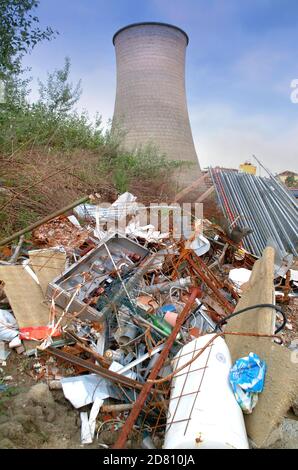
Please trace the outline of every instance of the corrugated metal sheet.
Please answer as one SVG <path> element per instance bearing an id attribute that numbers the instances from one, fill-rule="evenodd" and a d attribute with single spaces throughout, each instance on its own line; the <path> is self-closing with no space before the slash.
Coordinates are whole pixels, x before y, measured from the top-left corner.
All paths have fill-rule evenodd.
<path id="1" fill-rule="evenodd" d="M 216 192 L 219 203 L 225 216 L 231 223 L 238 217 L 237 224 L 241 227 L 249 227 L 253 229 L 253 233 L 248 235 L 243 242 L 244 248 L 255 255 L 260 256 L 267 245 L 272 239 L 283 255 L 287 253 L 291 253 L 297 257 L 298 233 L 298 211 L 297 202 L 289 190 L 272 176 L 268 178 L 255 176 L 243 173 L 237 173 L 224 170 L 218 168 L 212 169 L 211 167 L 210 173 Z"/>

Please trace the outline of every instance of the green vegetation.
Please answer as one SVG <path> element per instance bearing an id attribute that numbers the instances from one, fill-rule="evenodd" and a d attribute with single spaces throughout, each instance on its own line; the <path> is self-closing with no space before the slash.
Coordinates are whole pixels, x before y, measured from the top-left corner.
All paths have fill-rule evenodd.
<path id="1" fill-rule="evenodd" d="M 96 117 L 95 121 L 91 122 L 86 112 L 78 113 L 72 109 L 79 99 L 81 93 L 80 82 L 75 87 L 69 82 L 70 66 L 70 59 L 66 57 L 64 67 L 48 75 L 46 83 L 39 82 L 39 99 L 34 103 L 29 103 L 28 98 L 30 80 L 21 79 L 19 75 L 14 76 L 6 81 L 6 87 L 5 102 L 0 105 L 0 149 L 2 153 L 10 154 L 19 149 L 25 150 L 29 148 L 42 146 L 48 149 L 70 150 L 76 148 L 94 149 L 103 144 L 105 137 L 100 127 L 101 123 L 100 117 Z"/>
<path id="2" fill-rule="evenodd" d="M 49 40 L 55 36 L 55 32 L 49 27 L 43 30 L 39 26 L 39 20 L 35 13 L 39 4 L 39 0 L 0 0 L 0 36 L 1 40 L 0 45 L 0 79 L 5 79 L 12 74 L 18 74 L 22 71 L 21 62 L 24 55 L 29 52 L 40 42 L 44 40 Z"/>
<path id="3" fill-rule="evenodd" d="M 296 184 L 296 180 L 294 174 L 292 175 L 287 176 L 286 180 L 285 181 L 285 185 L 288 187 L 295 187 L 297 183 Z"/>
<path id="4" fill-rule="evenodd" d="M 162 178 L 167 179 L 173 170 L 181 165 L 181 162 L 169 161 L 164 154 L 159 153 L 157 148 L 151 144 L 136 149 L 132 152 L 124 152 L 120 146 L 112 157 L 113 158 L 103 158 L 100 164 L 101 169 L 112 174 L 113 182 L 117 190 L 121 193 L 129 190 L 131 182 L 137 179 L 141 179 L 143 181 L 153 181 L 156 179 Z"/>
<path id="5" fill-rule="evenodd" d="M 77 112 L 74 107 L 80 97 L 81 89 L 80 83 L 73 85 L 70 81 L 70 60 L 66 57 L 64 66 L 49 74 L 45 83 L 39 82 L 39 96 L 35 103 L 30 103 L 28 97 L 30 81 L 16 75 L 6 82 L 6 101 L 0 105 L 0 162 L 1 166 L 0 187 L 0 236 L 6 236 L 85 194 L 99 192 L 106 201 L 114 200 L 118 193 L 130 191 L 142 198 L 150 195 L 150 200 L 155 201 L 159 198 L 166 200 L 171 189 L 167 182 L 171 173 L 179 164 L 168 160 L 152 144 L 129 152 L 122 149 L 122 141 L 125 133 L 117 126 L 110 125 L 104 131 L 100 115 L 91 120 L 86 112 Z"/>
<path id="6" fill-rule="evenodd" d="M 132 191 L 141 200 L 155 202 L 161 199 L 166 202 L 174 188 L 169 183 L 170 174 L 182 163 L 170 161 L 151 144 L 130 152 L 125 151 L 122 144 L 125 134 L 119 125 L 109 123 L 108 129 L 103 129 L 101 115 L 91 119 L 86 111 L 78 112 L 75 108 L 82 93 L 81 82 L 73 84 L 70 79 L 71 61 L 67 56 L 63 67 L 48 74 L 44 83 L 39 81 L 39 96 L 33 104 L 29 99 L 31 78 L 26 78 L 21 66 L 22 57 L 40 41 L 50 39 L 55 35 L 51 27 L 42 32 L 38 25 L 38 18 L 32 14 L 40 2 L 33 0 L 0 0 L 0 36 L 4 39 L 0 45 L 0 79 L 5 86 L 4 100 L 0 100 L 0 236 L 4 236 L 27 225 L 85 194 L 97 192 L 102 195 L 103 200 L 110 202 L 121 192 Z"/>

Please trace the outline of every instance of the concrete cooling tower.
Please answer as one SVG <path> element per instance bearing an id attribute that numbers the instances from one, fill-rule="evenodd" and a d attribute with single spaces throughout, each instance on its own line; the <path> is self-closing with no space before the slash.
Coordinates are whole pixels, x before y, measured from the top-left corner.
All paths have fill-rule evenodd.
<path id="1" fill-rule="evenodd" d="M 150 22 L 129 25 L 116 32 L 113 38 L 113 42 L 116 51 L 117 73 L 117 85 L 113 124 L 118 124 L 126 133 L 124 140 L 124 147 L 129 150 L 150 142 L 154 144 L 172 160 L 181 160 L 193 163 L 188 169 L 180 170 L 181 185 L 188 184 L 200 176 L 200 169 L 191 131 L 187 107 L 185 85 L 185 55 L 188 42 L 188 35 L 178 27 L 167 24 Z"/>

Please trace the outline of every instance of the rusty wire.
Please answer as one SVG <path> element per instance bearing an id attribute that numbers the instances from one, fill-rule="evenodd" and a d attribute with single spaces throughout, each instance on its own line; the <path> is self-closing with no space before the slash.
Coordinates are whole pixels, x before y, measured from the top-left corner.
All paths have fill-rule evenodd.
<path id="1" fill-rule="evenodd" d="M 278 339 L 282 341 L 281 337 L 277 335 L 273 334 L 273 335 L 254 333 L 248 332 L 250 333 L 238 332 L 219 332 L 221 333 L 216 333 L 206 345 L 190 360 L 182 366 L 177 369 L 167 376 L 160 379 L 151 380 L 149 379 L 146 381 L 155 384 L 159 383 L 158 384 L 170 381 L 175 375 L 186 367 L 192 364 L 209 346 L 217 337 L 227 335 L 227 334 L 232 335 L 246 336 L 261 337 L 274 338 Z"/>

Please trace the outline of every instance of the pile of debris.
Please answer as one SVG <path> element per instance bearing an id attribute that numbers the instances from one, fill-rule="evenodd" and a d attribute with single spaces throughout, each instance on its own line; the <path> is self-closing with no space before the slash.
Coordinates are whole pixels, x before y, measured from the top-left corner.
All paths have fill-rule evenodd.
<path id="1" fill-rule="evenodd" d="M 23 234 L 13 252 L 6 246 L 0 264 L 0 279 L 3 283 L 0 316 L 1 361 L 5 362 L 13 348 L 17 353 L 35 357 L 32 373 L 36 380 L 46 381 L 51 389 L 62 389 L 65 397 L 81 412 L 81 444 L 91 444 L 104 427 L 116 432 L 115 447 L 124 448 L 132 433 L 137 434 L 140 445 L 145 448 L 160 446 L 167 448 L 249 448 L 247 432 L 255 445 L 262 446 L 266 440 L 243 417 L 243 412 L 250 416 L 264 387 L 265 375 L 272 374 L 263 346 L 281 348 L 282 336 L 276 334 L 290 326 L 282 309 L 272 300 L 274 296 L 281 303 L 288 303 L 297 297 L 297 271 L 290 269 L 289 260 L 278 263 L 268 247 L 260 260 L 241 246 L 242 239 L 232 240 L 222 228 L 206 220 L 202 222 L 194 219 L 191 232 L 177 240 L 171 231 L 162 234 L 158 226 L 139 224 L 137 198 L 126 192 L 109 209 L 85 203 L 75 207 L 68 217 L 69 208 L 42 224 L 35 224 L 31 240 L 24 240 Z M 254 314 L 253 328 L 239 329 L 237 320 L 243 317 L 251 319 Z M 255 280 L 258 270 L 269 273 L 265 280 L 259 279 L 260 294 L 255 293 Z M 249 382 L 246 373 L 249 368 L 256 372 L 249 390 L 240 385 Z M 238 348 L 252 338 L 257 341 L 253 349 Z M 258 320 L 258 315 L 269 320 L 263 330 Z M 117 221 L 117 230 L 108 229 L 107 222 Z M 254 300 L 239 308 L 250 296 Z M 291 407 L 292 395 L 284 405 Z"/>

